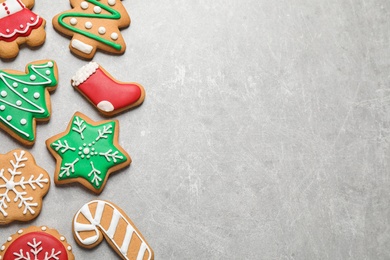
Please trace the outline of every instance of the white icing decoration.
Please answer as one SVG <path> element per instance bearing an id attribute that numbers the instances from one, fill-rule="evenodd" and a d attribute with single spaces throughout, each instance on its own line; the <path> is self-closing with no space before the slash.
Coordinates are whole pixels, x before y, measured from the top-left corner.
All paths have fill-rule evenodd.
<path id="1" fill-rule="evenodd" d="M 102 10 L 100 6 L 95 6 L 93 10 L 94 10 L 94 12 L 98 14 L 101 13 Z"/>
<path id="2" fill-rule="evenodd" d="M 106 28 L 102 26 L 98 28 L 99 35 L 100 34 L 102 35 L 106 33 Z"/>
<path id="3" fill-rule="evenodd" d="M 20 28 L 23 29 L 24 28 L 23 24 L 20 24 Z"/>
<path id="4" fill-rule="evenodd" d="M 9 193 L 12 192 L 14 193 L 14 202 L 20 201 L 18 205 L 20 209 L 23 205 L 24 207 L 23 214 L 26 215 L 28 211 L 32 214 L 36 214 L 32 207 L 37 207 L 39 203 L 31 202 L 31 197 L 26 197 L 26 186 L 30 186 L 34 191 L 37 187 L 44 188 L 43 183 L 47 183 L 50 181 L 46 178 L 43 178 L 44 175 L 41 173 L 38 177 L 34 179 L 34 175 L 31 175 L 29 179 L 26 179 L 22 176 L 18 177 L 21 173 L 21 168 L 25 167 L 25 163 L 29 160 L 25 155 L 25 151 L 20 151 L 19 155 L 14 151 L 13 155 L 15 159 L 10 161 L 12 168 L 8 168 L 7 171 L 4 168 L 0 170 L 0 180 L 3 182 L 0 182 L 0 212 L 5 218 L 9 214 L 5 211 L 8 207 L 7 202 L 11 202 L 6 198 L 10 197 Z M 10 177 L 8 179 L 5 175 L 6 171 Z"/>
<path id="5" fill-rule="evenodd" d="M 19 229 L 18 234 L 22 234 L 23 232 L 23 230 L 20 230 Z"/>
<path id="6" fill-rule="evenodd" d="M 65 237 L 61 236 L 60 239 L 61 241 L 65 241 Z"/>
<path id="7" fill-rule="evenodd" d="M 36 76 L 35 75 L 31 75 L 30 78 L 31 82 L 32 81 L 36 80 Z"/>
<path id="8" fill-rule="evenodd" d="M 87 29 L 91 29 L 93 25 L 90 21 L 87 21 L 85 24 L 85 28 Z"/>
<path id="9" fill-rule="evenodd" d="M 50 61 L 47 63 L 47 66 L 51 68 L 52 67 L 54 66 L 54 63 Z"/>
<path id="10" fill-rule="evenodd" d="M 23 92 L 26 93 L 28 92 L 28 88 L 23 88 Z"/>
<path id="11" fill-rule="evenodd" d="M 17 106 L 21 106 L 22 105 L 22 101 L 21 100 L 17 100 L 16 103 Z"/>
<path id="12" fill-rule="evenodd" d="M 67 248 L 68 251 L 71 251 L 72 249 L 71 245 L 70 247 L 69 245 Z"/>
<path id="13" fill-rule="evenodd" d="M 50 75 L 51 73 L 51 71 L 49 70 L 47 70 L 45 71 L 46 75 Z"/>
<path id="14" fill-rule="evenodd" d="M 48 229 L 44 226 L 42 226 L 41 229 L 42 231 L 46 231 Z"/>
<path id="15" fill-rule="evenodd" d="M 5 250 L 5 246 L 4 245 L 1 247 L 1 251 L 4 251 Z"/>
<path id="16" fill-rule="evenodd" d="M 114 110 L 114 107 L 111 102 L 103 100 L 104 101 L 99 102 L 97 105 L 97 107 L 101 110 L 106 112 L 110 112 Z"/>
<path id="17" fill-rule="evenodd" d="M 20 120 L 20 124 L 22 125 L 26 125 L 27 121 L 27 120 L 23 118 L 23 119 Z"/>
<path id="18" fill-rule="evenodd" d="M 18 88 L 18 83 L 16 82 L 15 82 L 11 85 L 16 88 L 17 86 Z"/>
<path id="19" fill-rule="evenodd" d="M 111 6 L 115 5 L 116 4 L 116 0 L 108 0 L 108 4 Z"/>
<path id="20" fill-rule="evenodd" d="M 6 118 L 7 121 L 11 121 L 12 120 L 12 116 L 10 115 L 9 114 Z"/>
<path id="21" fill-rule="evenodd" d="M 82 67 L 77 71 L 75 76 L 73 76 L 71 80 L 72 82 L 72 86 L 75 87 L 79 86 L 81 84 L 85 81 L 93 74 L 94 74 L 99 67 L 99 64 L 95 62 L 91 62 Z"/>
<path id="22" fill-rule="evenodd" d="M 142 260 L 148 251 L 148 260 L 151 260 L 151 250 L 141 236 L 129 222 L 125 216 L 123 216 L 115 206 L 108 202 L 99 200 L 94 200 L 82 206 L 80 210 L 76 214 L 74 218 L 73 224 L 75 237 L 78 242 L 83 245 L 88 246 L 92 245 L 98 241 L 101 231 L 107 236 L 105 236 L 121 255 L 124 259 L 128 259 L 127 252 L 132 241 L 132 237 L 137 236 L 140 241 L 141 239 L 141 245 L 138 251 L 136 260 Z M 114 238 L 119 220 L 123 221 L 127 224 L 124 238 L 115 240 Z M 77 221 L 81 213 L 89 222 L 89 224 L 81 223 Z M 90 231 L 95 233 L 89 237 L 81 236 L 79 234 L 85 231 Z M 112 215 L 104 215 L 105 207 L 109 207 L 113 211 Z M 107 231 L 101 224 L 102 218 L 104 222 L 111 221 Z M 89 205 L 96 204 L 96 208 L 94 214 L 91 211 Z"/>
<path id="23" fill-rule="evenodd" d="M 118 35 L 118 34 L 114 32 L 114 33 L 111 34 L 110 37 L 112 40 L 117 40 L 119 36 Z"/>
<path id="24" fill-rule="evenodd" d="M 7 92 L 3 90 L 3 92 L 2 90 L 0 94 L 2 97 L 6 97 L 7 96 Z"/>
<path id="25" fill-rule="evenodd" d="M 0 105 L 0 110 L 3 111 L 5 110 L 5 106 L 4 105 Z"/>
<path id="26" fill-rule="evenodd" d="M 40 97 L 40 93 L 39 92 L 35 92 L 33 96 L 34 96 L 35 99 L 38 99 Z"/>
<path id="27" fill-rule="evenodd" d="M 86 9 L 90 6 L 89 5 L 87 2 L 83 1 L 83 3 L 82 1 L 80 5 L 81 7 L 81 8 L 85 10 Z"/>
<path id="28" fill-rule="evenodd" d="M 8 236 L 7 241 L 10 241 L 8 242 L 12 241 L 12 237 L 9 237 Z"/>
<path id="29" fill-rule="evenodd" d="M 61 251 L 59 249 L 58 251 L 54 248 L 48 249 L 50 250 L 44 250 L 46 251 L 44 254 L 42 243 L 40 240 L 34 237 L 31 241 L 27 242 L 28 247 L 29 246 L 30 250 L 26 250 L 26 252 L 25 253 L 23 249 L 19 249 L 19 251 L 13 252 L 13 255 L 18 258 L 14 258 L 20 260 L 36 260 L 40 259 L 49 260 L 57 260 L 59 259 L 59 255 L 61 255 Z"/>
<path id="30" fill-rule="evenodd" d="M 77 20 L 76 18 L 71 18 L 70 21 L 71 26 L 72 25 L 76 25 L 78 21 Z"/>
<path id="31" fill-rule="evenodd" d="M 71 42 L 71 46 L 76 49 L 86 54 L 90 54 L 92 52 L 93 48 L 94 47 L 81 41 L 76 39 L 73 39 Z"/>

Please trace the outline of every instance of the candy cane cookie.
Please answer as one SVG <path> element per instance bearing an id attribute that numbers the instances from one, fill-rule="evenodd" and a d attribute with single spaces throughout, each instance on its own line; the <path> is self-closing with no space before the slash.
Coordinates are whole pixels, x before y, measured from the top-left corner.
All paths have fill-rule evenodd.
<path id="1" fill-rule="evenodd" d="M 154 253 L 140 232 L 135 226 L 128 216 L 124 213 L 122 209 L 110 202 L 101 200 L 93 200 L 83 205 L 79 211 L 75 215 L 73 222 L 73 234 L 76 241 L 80 246 L 87 248 L 91 248 L 95 247 L 105 238 L 110 245 L 118 254 L 122 259 L 129 260 L 154 260 Z"/>

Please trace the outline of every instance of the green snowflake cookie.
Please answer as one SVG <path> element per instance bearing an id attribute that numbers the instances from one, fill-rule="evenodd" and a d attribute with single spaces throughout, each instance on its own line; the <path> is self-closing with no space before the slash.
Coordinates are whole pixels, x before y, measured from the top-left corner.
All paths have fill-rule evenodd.
<path id="1" fill-rule="evenodd" d="M 119 124 L 117 120 L 108 120 L 99 122 L 95 122 L 84 115 L 76 112 L 66 131 L 51 138 L 46 141 L 46 145 L 51 153 L 57 160 L 57 165 L 55 175 L 55 184 L 62 184 L 74 182 L 79 182 L 89 189 L 98 194 L 102 191 L 110 173 L 127 166 L 131 163 L 131 158 L 118 143 Z"/>
<path id="2" fill-rule="evenodd" d="M 43 60 L 30 63 L 26 66 L 26 73 L 9 70 L 0 70 L 0 127 L 16 139 L 24 144 L 31 145 L 35 142 L 35 132 L 36 120 L 43 121 L 49 120 L 51 111 L 49 91 L 53 91 L 56 88 L 58 75 L 56 63 L 53 61 Z"/>

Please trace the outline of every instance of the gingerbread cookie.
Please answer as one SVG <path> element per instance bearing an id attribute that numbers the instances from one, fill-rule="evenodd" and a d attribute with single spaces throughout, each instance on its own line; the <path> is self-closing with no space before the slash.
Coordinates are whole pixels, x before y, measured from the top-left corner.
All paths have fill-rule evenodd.
<path id="1" fill-rule="evenodd" d="M 4 58 L 7 59 L 16 57 L 19 51 L 19 45 L 26 43 L 28 46 L 35 47 L 43 44 L 46 38 L 46 34 L 44 29 L 45 25 L 45 20 L 30 10 L 34 5 L 34 0 L 0 0 L 0 58 Z"/>
<path id="2" fill-rule="evenodd" d="M 123 148 L 118 144 L 119 124 L 118 120 L 94 122 L 86 116 L 78 112 L 74 115 L 65 132 L 55 135 L 46 141 L 47 148 L 57 161 L 54 180 L 57 185 L 78 182 L 97 194 L 101 193 L 110 174 L 131 164 L 131 158 Z"/>
<path id="3" fill-rule="evenodd" d="M 77 90 L 91 103 L 97 108 L 99 112 L 106 116 L 111 116 L 135 107 L 143 103 L 145 96 L 144 88 L 140 84 L 131 82 L 129 83 L 121 82 L 116 80 L 96 62 L 91 62 L 77 71 L 76 75 L 72 77 L 71 84 Z"/>
<path id="4" fill-rule="evenodd" d="M 42 199 L 48 191 L 50 186 L 50 179 L 48 173 L 42 168 L 36 165 L 34 158 L 30 153 L 23 150 L 14 150 L 6 154 L 0 156 L 0 225 L 4 224 L 8 224 L 14 221 L 28 221 L 36 218 L 39 214 L 42 207 Z"/>
<path id="5" fill-rule="evenodd" d="M 57 85 L 58 74 L 56 62 L 47 60 L 41 60 L 32 62 L 26 65 L 26 73 L 10 70 L 0 70 L 0 127 L 20 142 L 26 145 L 32 145 L 35 141 L 36 120 L 41 121 L 46 121 L 50 119 L 51 107 L 49 92 L 54 90 Z"/>
<path id="6" fill-rule="evenodd" d="M 67 242 L 65 237 L 59 234 L 57 230 L 48 228 L 45 226 L 39 227 L 31 226 L 25 229 L 21 229 L 15 234 L 7 238 L 7 242 L 0 248 L 0 260 L 74 260 L 74 256 L 72 252 L 72 247 Z"/>
<path id="7" fill-rule="evenodd" d="M 122 259 L 131 260 L 154 260 L 154 253 L 139 230 L 135 226 L 128 216 L 124 213 L 122 209 L 110 202 L 101 200 L 94 200 L 84 204 L 81 208 L 75 215 L 73 222 L 73 234 L 76 241 L 80 246 L 87 248 L 91 248 L 95 247 L 105 238 L 110 245 L 118 254 Z"/>
<path id="8" fill-rule="evenodd" d="M 130 25 L 130 18 L 121 1 L 122 0 L 69 0 L 73 9 L 61 13 L 54 17 L 52 22 L 55 29 L 61 33 L 72 37 L 69 47 L 72 52 L 77 55 L 87 59 L 92 59 L 97 49 L 100 49 L 107 52 L 115 54 L 121 54 L 125 52 L 126 47 L 125 42 L 119 30 Z"/>

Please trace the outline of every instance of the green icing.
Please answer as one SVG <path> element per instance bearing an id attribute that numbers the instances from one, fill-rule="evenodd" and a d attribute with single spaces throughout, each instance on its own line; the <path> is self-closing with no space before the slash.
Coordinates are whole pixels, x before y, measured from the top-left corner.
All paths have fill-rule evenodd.
<path id="1" fill-rule="evenodd" d="M 117 50 L 119 50 L 123 47 L 121 45 L 103 38 L 95 34 L 76 28 L 75 27 L 64 22 L 63 19 L 67 17 L 83 17 L 90 18 L 109 19 L 113 19 L 117 20 L 121 18 L 121 16 L 119 12 L 114 9 L 99 2 L 95 0 L 86 0 L 86 1 L 91 3 L 102 8 L 103 9 L 109 12 L 111 14 L 90 14 L 77 12 L 73 12 L 61 14 L 58 18 L 58 21 L 60 25 L 70 30 L 71 31 L 78 33 L 87 37 L 103 43 Z"/>
<path id="2" fill-rule="evenodd" d="M 51 143 L 50 147 L 62 158 L 60 170 L 58 176 L 58 180 L 63 180 L 80 177 L 86 180 L 97 190 L 101 188 L 106 179 L 108 170 L 113 167 L 127 161 L 127 157 L 114 145 L 114 138 L 116 122 L 112 121 L 95 126 L 87 123 L 82 117 L 74 116 L 72 120 L 72 124 L 68 133 Z"/>
<path id="3" fill-rule="evenodd" d="M 54 71 L 54 61 L 50 61 L 42 64 L 28 64 L 28 73 L 24 75 L 7 73 L 0 70 L 0 123 L 25 140 L 30 141 L 35 140 L 33 119 L 44 119 L 50 116 L 46 103 L 46 96 L 45 89 L 48 87 L 53 87 L 57 85 L 57 80 Z"/>

